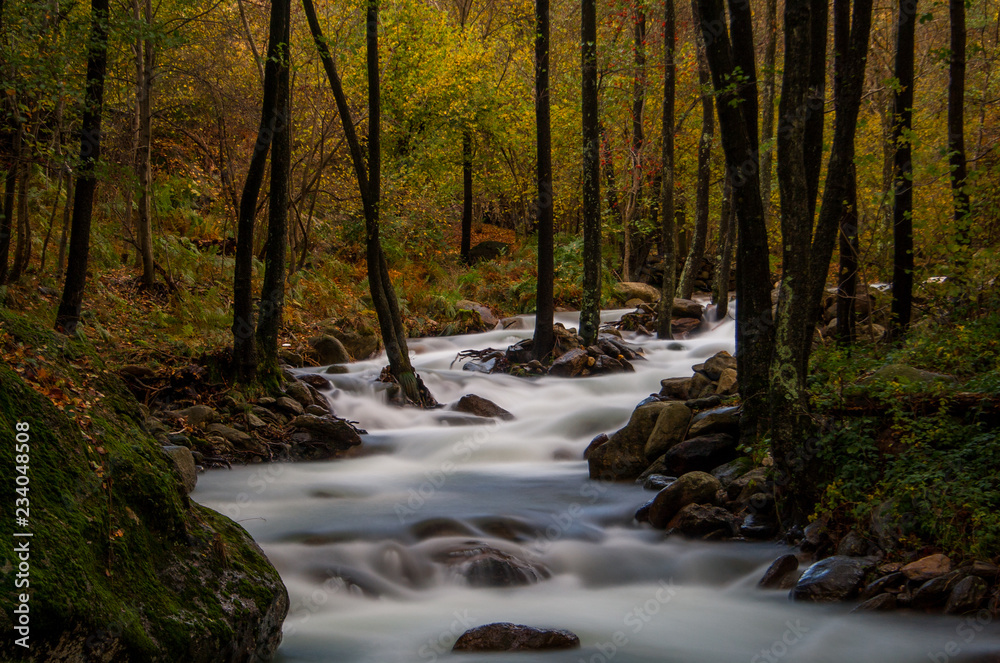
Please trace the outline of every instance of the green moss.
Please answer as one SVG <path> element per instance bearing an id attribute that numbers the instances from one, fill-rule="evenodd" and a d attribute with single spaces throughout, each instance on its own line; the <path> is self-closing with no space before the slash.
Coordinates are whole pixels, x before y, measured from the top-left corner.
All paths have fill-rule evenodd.
<path id="1" fill-rule="evenodd" d="M 0 456 L 9 477 L 15 464 L 14 433 L 18 421 L 30 423 L 31 570 L 31 657 L 25 660 L 48 660 L 73 646 L 93 660 L 140 661 L 203 661 L 229 660 L 224 654 L 238 630 L 244 632 L 264 615 L 277 609 L 276 629 L 288 602 L 277 573 L 242 528 L 222 516 L 189 501 L 174 470 L 156 442 L 142 429 L 138 405 L 85 342 L 66 339 L 36 328 L 5 312 L 0 314 L 8 348 L 24 348 L 23 360 L 44 366 L 48 380 L 81 395 L 90 404 L 79 409 L 91 419 L 87 431 L 6 365 L 0 365 Z M 0 554 L 5 597 L 3 619 L 11 620 L 18 592 L 13 579 L 17 561 L 9 545 Z M 14 481 L 6 481 L 0 492 L 4 504 L 15 504 Z M 225 603 L 252 605 L 247 615 L 227 614 Z M 22 654 L 8 639 L 0 650 L 0 659 Z M 68 631 L 74 634 L 69 643 L 60 640 Z"/>

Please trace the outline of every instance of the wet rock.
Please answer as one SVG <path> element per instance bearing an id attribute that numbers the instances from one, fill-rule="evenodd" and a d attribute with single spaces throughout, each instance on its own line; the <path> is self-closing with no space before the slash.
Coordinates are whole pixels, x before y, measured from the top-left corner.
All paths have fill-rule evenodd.
<path id="1" fill-rule="evenodd" d="M 221 419 L 220 415 L 211 407 L 204 405 L 195 405 L 184 409 L 176 411 L 176 414 L 184 418 L 189 425 L 196 427 L 219 422 Z"/>
<path id="2" fill-rule="evenodd" d="M 222 424 L 215 423 L 208 426 L 206 430 L 210 433 L 213 433 L 225 439 L 236 447 L 240 447 L 251 443 L 251 436 L 246 433 Z"/>
<path id="3" fill-rule="evenodd" d="M 291 423 L 295 430 L 290 437 L 292 444 L 289 450 L 289 457 L 298 460 L 323 460 L 336 457 L 348 449 L 361 444 L 362 440 L 356 430 L 344 420 L 333 416 L 319 416 L 304 414 L 294 418 Z"/>
<path id="4" fill-rule="evenodd" d="M 671 323 L 671 331 L 673 336 L 680 338 L 685 338 L 700 328 L 702 323 L 701 319 L 695 318 L 674 318 Z"/>
<path id="5" fill-rule="evenodd" d="M 283 396 L 275 399 L 274 407 L 290 415 L 296 416 L 304 414 L 304 407 L 296 400 L 287 396 Z"/>
<path id="6" fill-rule="evenodd" d="M 676 477 L 659 474 L 653 474 L 641 480 L 642 482 L 643 489 L 659 491 L 676 481 Z"/>
<path id="7" fill-rule="evenodd" d="M 740 535 L 749 539 L 765 540 L 775 537 L 779 530 L 779 524 L 773 516 L 756 513 L 751 513 L 745 516 L 743 523 L 739 527 Z"/>
<path id="8" fill-rule="evenodd" d="M 325 374 L 332 375 L 345 374 L 349 373 L 349 369 L 343 365 L 329 365 L 324 371 Z"/>
<path id="9" fill-rule="evenodd" d="M 614 290 L 619 297 L 624 300 L 638 299 L 646 303 L 653 303 L 658 301 L 660 297 L 660 291 L 655 287 L 646 283 L 636 282 L 621 282 L 615 285 Z"/>
<path id="10" fill-rule="evenodd" d="M 304 407 L 315 404 L 314 398 L 307 385 L 299 381 L 295 381 L 288 384 L 285 389 L 286 395 L 296 401 Z"/>
<path id="11" fill-rule="evenodd" d="M 737 370 L 737 360 L 729 353 L 725 351 L 721 351 L 707 360 L 704 364 L 702 371 L 710 380 L 715 381 L 719 380 L 723 372 L 728 369 Z"/>
<path id="12" fill-rule="evenodd" d="M 615 432 L 606 443 L 591 450 L 588 458 L 590 478 L 609 481 L 618 480 L 632 480 L 639 476 L 649 465 L 644 452 L 645 445 L 662 409 L 668 405 L 664 402 L 656 402 L 636 408 L 625 427 Z"/>
<path id="13" fill-rule="evenodd" d="M 952 588 L 944 610 L 946 614 L 966 614 L 979 608 L 988 593 L 988 585 L 983 579 L 977 576 L 971 575 L 963 578 Z"/>
<path id="14" fill-rule="evenodd" d="M 737 478 L 730 483 L 727 488 L 727 497 L 731 500 L 739 500 L 742 495 L 747 492 L 751 494 L 765 490 L 767 483 L 767 468 L 755 468 Z"/>
<path id="15" fill-rule="evenodd" d="M 321 375 L 313 373 L 309 374 L 306 374 L 299 376 L 299 380 L 304 383 L 315 389 L 323 390 L 328 389 L 332 386 L 329 380 Z"/>
<path id="16" fill-rule="evenodd" d="M 704 312 L 702 305 L 697 302 L 688 299 L 674 298 L 671 315 L 674 318 L 690 318 L 700 320 L 703 318 Z"/>
<path id="17" fill-rule="evenodd" d="M 674 378 L 668 378 L 661 381 L 661 388 L 659 395 L 665 398 L 684 401 L 688 400 L 691 381 L 691 378 L 679 377 Z"/>
<path id="18" fill-rule="evenodd" d="M 466 524 L 454 519 L 448 518 L 433 518 L 418 522 L 410 527 L 410 532 L 417 540 L 423 540 L 440 537 L 461 536 L 469 536 L 474 534 L 474 531 Z"/>
<path id="19" fill-rule="evenodd" d="M 740 415 L 738 407 L 731 406 L 702 411 L 693 417 L 688 435 L 694 437 L 719 433 L 725 433 L 737 437 L 739 436 L 739 427 Z"/>
<path id="20" fill-rule="evenodd" d="M 527 363 L 534 360 L 533 345 L 533 339 L 525 339 L 509 347 L 505 352 L 505 358 L 509 364 L 520 364 Z"/>
<path id="21" fill-rule="evenodd" d="M 794 554 L 786 554 L 776 559 L 769 567 L 757 585 L 764 589 L 782 589 L 786 590 L 794 587 L 800 575 L 798 571 L 799 565 L 799 560 Z"/>
<path id="22" fill-rule="evenodd" d="M 743 456 L 712 469 L 710 473 L 718 479 L 724 488 L 727 488 L 733 481 L 749 472 L 753 467 L 753 461 L 748 457 Z"/>
<path id="23" fill-rule="evenodd" d="M 588 368 L 588 362 L 589 356 L 586 350 L 579 348 L 575 348 L 569 350 L 554 361 L 549 368 L 549 375 L 560 377 L 574 377 L 581 374 L 584 369 Z"/>
<path id="24" fill-rule="evenodd" d="M 529 585 L 550 577 L 551 573 L 544 565 L 527 561 L 487 545 L 477 545 L 473 541 L 471 545 L 446 550 L 437 555 L 434 559 L 445 564 L 456 574 L 462 577 L 468 585 L 475 587 L 499 587 Z"/>
<path id="25" fill-rule="evenodd" d="M 327 407 L 323 405 L 317 404 L 313 404 L 305 407 L 304 410 L 305 413 L 317 416 L 325 416 L 333 412 Z"/>
<path id="26" fill-rule="evenodd" d="M 650 511 L 650 522 L 653 526 L 661 529 L 666 527 L 673 517 L 687 505 L 696 503 L 709 504 L 714 502 L 717 491 L 721 490 L 721 485 L 716 478 L 704 472 L 691 472 L 681 476 L 673 483 L 659 492 L 654 499 Z"/>
<path id="27" fill-rule="evenodd" d="M 974 575 L 983 579 L 989 582 L 995 582 L 1000 574 L 1000 567 L 992 563 L 981 561 L 974 561 L 967 570 L 970 575 Z"/>
<path id="28" fill-rule="evenodd" d="M 726 434 L 715 434 L 691 438 L 672 447 L 664 455 L 664 464 L 670 473 L 679 475 L 695 471 L 707 472 L 721 464 L 735 459 L 738 455 L 736 438 Z"/>
<path id="29" fill-rule="evenodd" d="M 590 369 L 592 374 L 613 374 L 629 372 L 634 372 L 634 368 L 627 360 L 614 358 L 604 354 L 600 354 L 595 359 L 594 365 Z"/>
<path id="30" fill-rule="evenodd" d="M 571 649 L 580 648 L 580 640 L 576 635 L 566 630 L 552 629 L 542 629 L 509 623 L 495 623 L 470 629 L 460 636 L 453 647 L 453 651 L 486 651 L 497 652 Z"/>
<path id="31" fill-rule="evenodd" d="M 925 582 L 931 579 L 945 574 L 951 571 L 951 561 L 946 555 L 940 554 L 934 554 L 925 557 L 906 565 L 902 569 L 902 573 L 910 580 L 916 582 Z"/>
<path id="32" fill-rule="evenodd" d="M 689 397 L 693 400 L 715 394 L 716 386 L 708 377 L 701 373 L 695 373 L 691 380 L 689 387 Z"/>
<path id="33" fill-rule="evenodd" d="M 500 327 L 506 330 L 522 330 L 528 328 L 526 323 L 522 317 L 508 317 L 500 319 Z"/>
<path id="34" fill-rule="evenodd" d="M 724 538 L 736 535 L 736 517 L 724 508 L 715 506 L 698 504 L 689 504 L 681 509 L 668 523 L 667 529 L 675 530 L 687 536 L 699 538 L 716 535 Z"/>
<path id="35" fill-rule="evenodd" d="M 686 400 L 684 404 L 693 411 L 698 411 L 715 408 L 722 403 L 722 398 L 716 394 L 715 394 L 704 397 Z"/>
<path id="36" fill-rule="evenodd" d="M 833 602 L 846 600 L 852 598 L 857 594 L 865 574 L 866 564 L 856 558 L 834 556 L 815 563 L 806 570 L 796 584 L 790 595 L 795 601 L 820 602 Z"/>
<path id="37" fill-rule="evenodd" d="M 280 427 L 285 425 L 288 421 L 287 417 L 261 406 L 255 406 L 251 409 L 251 413 L 257 418 L 267 424 Z"/>
<path id="38" fill-rule="evenodd" d="M 593 450 L 608 442 L 609 436 L 605 433 L 601 433 L 594 438 L 593 438 L 583 453 L 583 459 L 588 460 L 590 455 Z"/>
<path id="39" fill-rule="evenodd" d="M 928 580 L 919 586 L 912 594 L 910 606 L 917 609 L 941 606 L 948 600 L 953 589 L 962 578 L 964 574 L 959 571 L 953 571 Z"/>
<path id="40" fill-rule="evenodd" d="M 504 420 L 514 420 L 514 415 L 489 400 L 473 394 L 468 394 L 459 399 L 454 408 L 455 411 L 459 412 L 487 418 L 498 418 Z"/>
<path id="41" fill-rule="evenodd" d="M 179 475 L 181 482 L 188 494 L 195 489 L 197 481 L 197 472 L 194 459 L 190 449 L 184 446 L 175 446 L 171 445 L 162 447 L 163 452 L 170 458 Z"/>
<path id="42" fill-rule="evenodd" d="M 891 611 L 897 609 L 897 600 L 896 595 L 888 593 L 881 593 L 865 601 L 853 609 L 852 612 Z"/>
<path id="43" fill-rule="evenodd" d="M 905 587 L 907 580 L 906 576 L 900 572 L 894 572 L 887 575 L 883 576 L 868 584 L 859 595 L 864 601 L 883 593 L 897 593 Z"/>
<path id="44" fill-rule="evenodd" d="M 634 515 L 635 520 L 640 523 L 649 522 L 649 516 L 654 500 L 649 500 L 636 511 Z"/>
<path id="45" fill-rule="evenodd" d="M 803 538 L 800 547 L 803 552 L 817 552 L 823 550 L 830 542 L 826 518 L 821 517 L 806 526 L 803 533 Z"/>
<path id="46" fill-rule="evenodd" d="M 684 440 L 687 433 L 689 423 L 692 418 L 692 411 L 682 403 L 674 401 L 666 403 L 659 413 L 656 423 L 645 444 L 644 451 L 646 458 L 653 459 L 662 455 L 671 448 Z"/>

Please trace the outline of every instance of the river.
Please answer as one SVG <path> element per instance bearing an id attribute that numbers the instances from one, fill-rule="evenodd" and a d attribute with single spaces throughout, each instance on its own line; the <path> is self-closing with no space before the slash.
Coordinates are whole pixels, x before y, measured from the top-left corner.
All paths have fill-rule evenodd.
<path id="1" fill-rule="evenodd" d="M 850 605 L 818 606 L 789 603 L 786 591 L 760 591 L 754 586 L 770 562 L 787 549 L 775 543 L 704 543 L 666 536 L 632 520 L 635 509 L 654 495 L 635 485 L 592 483 L 580 454 L 595 435 L 620 428 L 638 402 L 658 389 L 661 378 L 691 375 L 691 366 L 724 349 L 732 351 L 732 322 L 695 339 L 673 343 L 630 338 L 644 349 L 648 360 L 635 362 L 636 373 L 580 379 L 541 378 L 533 381 L 461 370 L 456 354 L 463 349 L 502 348 L 532 334 L 529 329 L 410 341 L 414 364 L 437 399 L 445 404 L 473 392 L 514 413 L 515 420 L 467 427 L 455 413 L 394 408 L 385 403 L 375 381 L 385 357 L 351 365 L 349 374 L 329 376 L 335 387 L 327 394 L 337 414 L 361 423 L 371 455 L 343 461 L 245 466 L 203 473 L 192 498 L 240 522 L 263 548 L 288 586 L 291 605 L 277 662 L 412 663 L 423 661 L 686 663 L 786 662 L 833 663 L 917 663 L 1000 659 L 1000 627 L 986 619 L 894 614 L 850 614 Z M 466 628 L 496 621 L 569 629 L 581 637 L 581 650 L 540 654 L 450 654 L 451 645 Z M 471 587 L 440 556 L 471 541 L 488 545 L 549 570 L 549 576 L 532 585 L 500 588 Z M 575 315 L 557 314 L 557 320 L 576 327 Z M 611 311 L 603 319 L 616 319 L 622 312 Z"/>

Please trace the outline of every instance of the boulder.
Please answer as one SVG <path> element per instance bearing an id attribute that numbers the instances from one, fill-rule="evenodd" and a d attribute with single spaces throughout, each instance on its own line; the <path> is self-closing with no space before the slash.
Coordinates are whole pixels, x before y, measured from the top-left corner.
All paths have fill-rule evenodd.
<path id="1" fill-rule="evenodd" d="M 713 381 L 718 381 L 723 372 L 728 369 L 737 370 L 737 362 L 736 358 L 726 351 L 722 351 L 707 360 L 704 364 L 703 372 Z"/>
<path id="2" fill-rule="evenodd" d="M 185 489 L 186 493 L 190 493 L 195 489 L 197 481 L 197 473 L 194 458 L 189 448 L 182 446 L 169 445 L 162 447 L 163 452 L 169 457 L 173 464 Z"/>
<path id="3" fill-rule="evenodd" d="M 590 369 L 592 374 L 612 374 L 628 372 L 634 372 L 634 368 L 626 359 L 617 359 L 604 354 L 596 356 L 594 364 Z"/>
<path id="4" fill-rule="evenodd" d="M 715 394 L 717 387 L 708 377 L 701 373 L 695 373 L 691 379 L 689 386 L 689 399 L 698 399 Z"/>
<path id="5" fill-rule="evenodd" d="M 852 612 L 891 611 L 897 609 L 897 599 L 894 594 L 886 593 L 881 593 L 865 601 L 853 609 Z"/>
<path id="6" fill-rule="evenodd" d="M 689 395 L 691 383 L 691 378 L 678 377 L 676 378 L 668 378 L 661 381 L 661 389 L 659 393 L 660 397 L 685 401 L 689 400 Z"/>
<path id="7" fill-rule="evenodd" d="M 674 318 L 688 318 L 700 320 L 703 318 L 704 312 L 702 305 L 697 302 L 688 299 L 674 298 L 671 315 Z"/>
<path id="8" fill-rule="evenodd" d="M 735 479 L 726 487 L 727 497 L 731 500 L 738 500 L 743 495 L 748 492 L 751 494 L 765 490 L 767 483 L 767 468 L 755 468 Z"/>
<path id="9" fill-rule="evenodd" d="M 989 562 L 976 560 L 967 569 L 970 574 L 981 578 L 990 583 L 995 582 L 1000 576 L 1000 567 Z"/>
<path id="10" fill-rule="evenodd" d="M 468 630 L 460 636 L 453 647 L 453 651 L 473 651 L 496 652 L 573 649 L 581 647 L 579 637 L 567 630 L 553 629 L 542 629 L 509 623 L 495 623 L 478 627 Z"/>
<path id="11" fill-rule="evenodd" d="M 332 386 L 330 381 L 326 378 L 318 374 L 312 373 L 298 376 L 300 381 L 317 390 L 324 389 L 328 389 Z"/>
<path id="12" fill-rule="evenodd" d="M 659 491 L 676 481 L 676 477 L 659 474 L 652 474 L 636 481 L 642 481 L 642 486 L 644 490 L 648 490 Z"/>
<path id="13" fill-rule="evenodd" d="M 474 264 L 483 261 L 491 261 L 509 253 L 510 245 L 499 241 L 487 240 L 478 243 L 470 248 L 469 255 L 470 263 Z"/>
<path id="14" fill-rule="evenodd" d="M 945 574 L 951 571 L 951 561 L 946 555 L 940 554 L 934 554 L 922 558 L 906 565 L 901 569 L 902 573 L 911 581 L 916 582 L 925 582 L 931 579 Z"/>
<path id="15" fill-rule="evenodd" d="M 753 462 L 749 457 L 741 456 L 729 462 L 712 469 L 710 473 L 718 479 L 725 489 L 735 480 L 753 469 Z"/>
<path id="16" fill-rule="evenodd" d="M 652 432 L 661 410 L 667 406 L 667 402 L 657 402 L 637 407 L 633 412 L 627 425 L 613 434 L 607 442 L 591 450 L 588 460 L 590 478 L 604 480 L 632 480 L 639 476 L 649 464 L 644 452 L 646 442 Z"/>
<path id="17" fill-rule="evenodd" d="M 702 472 L 691 472 L 681 476 L 674 482 L 659 492 L 654 499 L 649 514 L 649 522 L 655 527 L 663 529 L 681 509 L 690 504 L 709 504 L 715 501 L 716 494 L 721 488 L 719 481 L 709 474 Z"/>
<path id="18" fill-rule="evenodd" d="M 702 411 L 694 416 L 688 433 L 690 437 L 723 433 L 738 437 L 739 433 L 740 412 L 738 407 L 731 406 Z"/>
<path id="19" fill-rule="evenodd" d="M 655 287 L 646 283 L 636 282 L 620 282 L 614 288 L 616 293 L 621 299 L 626 300 L 637 299 L 647 303 L 653 303 L 659 300 L 660 296 L 660 291 Z"/>
<path id="20" fill-rule="evenodd" d="M 799 560 L 794 554 L 786 554 L 776 559 L 769 567 L 757 585 L 764 589 L 780 589 L 787 590 L 794 587 L 800 575 L 798 571 L 799 565 Z"/>
<path id="21" fill-rule="evenodd" d="M 218 422 L 221 420 L 220 415 L 215 410 L 208 406 L 207 405 L 194 405 L 184 409 L 176 411 L 176 414 L 184 418 L 189 425 L 197 427 Z"/>
<path id="22" fill-rule="evenodd" d="M 325 334 L 309 339 L 309 344 L 313 351 L 319 364 L 323 365 L 340 364 L 345 364 L 350 362 L 351 358 L 347 349 L 341 341 L 333 335 L 328 334 Z"/>
<path id="23" fill-rule="evenodd" d="M 840 556 L 833 556 L 815 563 L 806 570 L 796 584 L 791 593 L 791 597 L 796 601 L 819 602 L 833 602 L 851 599 L 857 594 L 865 574 L 866 566 L 860 559 Z"/>
<path id="24" fill-rule="evenodd" d="M 874 554 L 878 551 L 877 545 L 863 538 L 856 530 L 850 530 L 838 543 L 836 555 L 856 557 L 862 557 Z"/>
<path id="25" fill-rule="evenodd" d="M 717 382 L 716 394 L 723 396 L 728 396 L 735 395 L 738 391 L 739 387 L 738 382 L 738 375 L 736 369 L 726 368 L 721 374 Z"/>
<path id="26" fill-rule="evenodd" d="M 608 442 L 609 436 L 605 433 L 601 433 L 594 437 L 585 450 L 582 456 L 584 460 L 588 460 L 592 451 L 597 448 Z"/>
<path id="27" fill-rule="evenodd" d="M 953 589 L 964 576 L 962 571 L 953 571 L 926 581 L 913 591 L 911 599 L 910 606 L 918 609 L 941 606 L 949 599 Z"/>
<path id="28" fill-rule="evenodd" d="M 982 578 L 972 575 L 965 577 L 953 586 L 944 609 L 946 614 L 963 614 L 971 612 L 979 608 L 988 592 L 988 585 Z"/>
<path id="29" fill-rule="evenodd" d="M 295 430 L 290 437 L 292 444 L 289 450 L 290 457 L 297 460 L 323 460 L 337 457 L 349 448 L 360 445 L 362 441 L 356 429 L 344 420 L 333 416 L 317 416 L 309 414 L 296 416 L 290 423 Z"/>
<path id="30" fill-rule="evenodd" d="M 574 377 L 581 374 L 588 366 L 588 359 L 591 359 L 585 349 L 581 348 L 574 348 L 569 350 L 556 359 L 551 365 L 549 369 L 549 375 L 560 377 Z"/>
<path id="31" fill-rule="evenodd" d="M 286 395 L 296 401 L 304 407 L 316 404 L 313 396 L 308 387 L 305 383 L 299 381 L 295 381 L 288 384 L 285 389 Z"/>
<path id="32" fill-rule="evenodd" d="M 207 428 L 207 432 L 215 434 L 223 438 L 232 444 L 237 448 L 241 448 L 251 443 L 251 436 L 244 432 L 225 425 L 216 423 L 217 424 L 210 424 Z"/>
<path id="33" fill-rule="evenodd" d="M 274 407 L 290 415 L 295 416 L 301 415 L 304 413 L 304 409 L 301 403 L 291 397 L 283 396 L 275 399 Z"/>
<path id="34" fill-rule="evenodd" d="M 671 325 L 671 329 L 672 335 L 676 338 L 685 338 L 701 327 L 702 321 L 697 318 L 673 318 Z"/>
<path id="35" fill-rule="evenodd" d="M 475 587 L 496 587 L 519 586 L 533 584 L 550 577 L 551 573 L 544 565 L 527 561 L 490 546 L 471 542 L 472 545 L 464 545 L 446 550 L 434 556 L 434 560 L 445 565 L 455 574 L 460 577 L 469 585 Z"/>
<path id="36" fill-rule="evenodd" d="M 681 509 L 667 524 L 667 529 L 675 530 L 689 537 L 702 538 L 717 536 L 730 537 L 737 533 L 737 518 L 731 513 L 722 507 L 698 504 L 689 504 Z"/>
<path id="37" fill-rule="evenodd" d="M 689 423 L 692 418 L 691 410 L 680 401 L 667 402 L 658 415 L 656 423 L 645 444 L 644 452 L 647 459 L 654 459 L 662 455 L 673 446 L 683 441 L 687 433 Z"/>
<path id="38" fill-rule="evenodd" d="M 906 576 L 897 571 L 881 577 L 868 584 L 861 593 L 860 597 L 865 600 L 872 598 L 883 593 L 897 593 L 903 589 L 907 581 Z"/>
<path id="39" fill-rule="evenodd" d="M 458 300 L 455 304 L 455 309 L 473 311 L 479 315 L 482 321 L 487 327 L 492 328 L 498 324 L 499 318 L 486 306 L 470 300 Z"/>
<path id="40" fill-rule="evenodd" d="M 497 418 L 505 420 L 511 420 L 515 418 L 511 413 L 489 400 L 473 394 L 469 394 L 460 398 L 453 407 L 454 411 L 460 412 L 486 418 Z"/>
<path id="41" fill-rule="evenodd" d="M 679 475 L 695 471 L 707 472 L 724 463 L 734 460 L 738 454 L 736 437 L 722 433 L 691 438 L 677 444 L 669 449 L 663 456 L 665 466 L 670 473 Z"/>

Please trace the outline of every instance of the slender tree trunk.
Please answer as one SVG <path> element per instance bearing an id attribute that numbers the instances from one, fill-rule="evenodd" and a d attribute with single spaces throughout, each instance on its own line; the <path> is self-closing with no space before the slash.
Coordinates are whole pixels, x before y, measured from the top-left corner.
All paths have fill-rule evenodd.
<path id="1" fill-rule="evenodd" d="M 0 225 L 0 284 L 8 283 L 9 274 L 9 261 L 11 240 L 14 235 L 14 212 L 16 201 L 16 194 L 17 174 L 19 167 L 20 140 L 19 135 L 15 139 L 15 150 L 9 164 L 5 179 L 3 210 L 3 219 Z"/>
<path id="2" fill-rule="evenodd" d="M 104 87 L 107 59 L 107 48 L 109 9 L 108 0 L 91 0 L 91 22 L 88 51 L 84 109 L 81 126 L 81 153 L 72 214 L 72 225 L 65 284 L 55 323 L 55 328 L 69 334 L 75 333 L 79 323 L 85 289 L 89 254 L 90 232 L 96 183 L 96 166 L 100 158 Z"/>
<path id="3" fill-rule="evenodd" d="M 808 82 L 810 92 L 807 101 L 805 127 L 805 164 L 808 188 L 810 219 L 815 219 L 816 208 L 823 157 L 823 142 L 825 119 L 825 97 L 827 64 L 826 53 L 829 5 L 829 0 L 811 0 L 810 15 L 810 42 L 811 46 Z"/>
<path id="4" fill-rule="evenodd" d="M 278 89 L 279 63 L 282 56 L 285 13 L 282 0 L 272 2 L 269 23 L 269 41 L 264 77 L 260 124 L 240 201 L 237 229 L 237 243 L 234 264 L 234 315 L 232 329 L 234 340 L 233 357 L 238 379 L 244 382 L 250 382 L 256 380 L 257 364 L 257 353 L 252 295 L 252 267 L 254 252 L 254 232 L 257 204 L 271 142 L 285 120 L 278 115 Z"/>
<path id="5" fill-rule="evenodd" d="M 645 241 L 640 222 L 645 212 L 644 183 L 644 132 L 643 121 L 646 85 L 646 57 L 645 50 L 646 28 L 646 16 L 643 9 L 637 8 L 635 12 L 633 49 L 634 67 L 632 109 L 632 142 L 631 146 L 632 172 L 632 184 L 624 230 L 623 278 L 627 281 L 636 280 L 647 252 L 642 251 L 642 246 Z"/>
<path id="6" fill-rule="evenodd" d="M 733 249 L 736 242 L 737 222 L 736 208 L 733 204 L 733 191 L 731 177 L 727 174 L 724 181 L 722 206 L 720 212 L 719 245 L 719 253 L 713 281 L 713 301 L 716 305 L 716 320 L 722 320 L 727 316 L 728 311 Z"/>
<path id="7" fill-rule="evenodd" d="M 958 244 L 967 247 L 970 241 L 969 233 L 971 229 L 968 217 L 970 210 L 970 198 L 966 186 L 968 174 L 965 149 L 964 128 L 965 81 L 966 73 L 966 35 L 965 0 L 949 0 L 950 16 L 950 57 L 948 91 L 948 138 L 949 160 L 952 172 L 952 184 L 954 200 L 954 219 Z M 959 255 L 959 266 L 964 266 L 967 256 Z"/>
<path id="8" fill-rule="evenodd" d="M 472 202 L 473 189 L 472 176 L 472 134 L 470 129 L 467 127 L 463 129 L 462 138 L 463 190 L 463 212 L 461 226 L 461 246 L 460 251 L 462 261 L 466 264 L 470 264 L 473 207 Z"/>
<path id="9" fill-rule="evenodd" d="M 549 43 L 549 0 L 536 0 L 536 28 L 535 53 L 537 173 L 538 197 L 537 205 L 538 249 L 538 268 L 536 298 L 536 319 L 533 346 L 534 356 L 541 362 L 551 354 L 554 343 L 553 328 L 554 306 L 554 263 L 553 204 L 549 83 Z"/>
<path id="10" fill-rule="evenodd" d="M 31 252 L 31 231 L 29 213 L 28 187 L 30 183 L 31 165 L 26 159 L 20 162 L 21 172 L 18 183 L 17 206 L 17 221 L 18 233 L 13 264 L 9 277 L 10 282 L 17 282 L 25 272 L 30 262 Z"/>
<path id="11" fill-rule="evenodd" d="M 66 201 L 63 212 L 63 221 L 58 250 L 56 274 L 62 278 L 65 266 L 66 253 L 70 232 L 72 212 L 75 188 L 74 186 L 75 182 L 72 172 L 67 172 L 67 184 Z"/>
<path id="12" fill-rule="evenodd" d="M 765 0 L 765 42 L 762 68 L 761 133 L 761 141 L 764 146 L 761 156 L 761 194 L 766 218 L 770 219 L 772 212 L 771 198 L 773 163 L 773 144 L 775 123 L 774 112 L 776 92 L 777 13 L 777 0 Z"/>
<path id="13" fill-rule="evenodd" d="M 892 139 L 896 149 L 894 160 L 894 184 L 893 229 L 894 251 L 890 334 L 897 339 L 910 326 L 914 272 L 913 242 L 912 147 L 909 135 L 912 130 L 912 113 L 914 94 L 914 61 L 917 0 L 900 0 L 898 18 L 895 67 L 896 88 L 894 93 L 893 114 L 894 118 Z"/>
<path id="14" fill-rule="evenodd" d="M 581 0 L 582 141 L 583 159 L 583 227 L 584 239 L 583 262 L 583 290 L 580 321 L 580 334 L 586 347 L 597 341 L 600 325 L 601 285 L 601 218 L 600 183 L 600 140 L 597 69 L 597 31 L 596 0 Z"/>
<path id="15" fill-rule="evenodd" d="M 54 227 L 55 220 L 57 215 L 59 202 L 61 196 L 63 180 L 65 176 L 64 169 L 60 168 L 57 179 L 57 189 L 54 197 L 48 225 L 44 239 L 40 259 L 39 274 L 44 274 L 47 257 L 47 251 Z"/>
<path id="16" fill-rule="evenodd" d="M 770 282 L 766 226 L 760 193 L 757 113 L 756 80 L 749 4 L 736 0 L 730 0 L 732 42 L 725 27 L 723 0 L 698 0 L 702 29 L 716 97 L 716 106 L 727 170 L 732 178 L 738 230 L 736 280 L 738 308 L 736 337 L 738 369 L 743 407 L 741 419 L 741 435 L 746 442 L 754 441 L 762 434 L 767 416 L 769 369 L 774 333 L 771 315 Z M 738 65 L 747 82 L 735 88 L 729 84 Z"/>
<path id="17" fill-rule="evenodd" d="M 690 249 L 687 256 L 676 295 L 689 300 L 693 294 L 694 281 L 703 260 L 708 231 L 709 213 L 709 200 L 711 173 L 711 154 L 714 135 L 714 111 L 711 95 L 706 92 L 711 83 L 711 77 L 704 53 L 704 48 L 699 42 L 698 53 L 699 85 L 706 91 L 702 96 L 702 127 L 698 153 L 698 168 L 696 198 L 695 226 Z"/>
<path id="18" fill-rule="evenodd" d="M 138 135 L 137 171 L 140 187 L 140 196 L 136 224 L 138 245 L 142 268 L 142 287 L 151 287 L 155 282 L 155 265 L 152 244 L 151 209 L 151 121 L 152 71 L 154 64 L 154 53 L 152 41 L 148 37 L 139 40 L 139 51 L 136 56 L 138 117 L 139 122 Z M 147 29 L 151 26 L 152 17 L 151 0 L 144 0 L 142 7 L 142 19 Z M 135 0 L 136 13 L 139 9 L 139 0 Z"/>
<path id="19" fill-rule="evenodd" d="M 657 319 L 657 337 L 663 339 L 672 339 L 672 314 L 676 275 L 677 247 L 675 216 L 675 175 L 674 152 L 676 80 L 675 44 L 676 38 L 676 11 L 674 0 L 664 0 L 664 49 L 663 53 L 664 73 L 664 84 L 662 118 L 663 145 L 662 150 L 662 174 L 659 205 L 662 251 L 663 275 Z M 695 13 L 698 8 L 692 3 Z"/>
<path id="20" fill-rule="evenodd" d="M 278 382 L 278 339 L 282 317 L 287 266 L 286 261 L 287 246 L 290 151 L 291 116 L 289 82 L 290 78 L 290 0 L 272 0 L 281 10 L 279 42 L 281 55 L 276 70 L 275 119 L 271 148 L 269 208 L 265 266 L 256 329 L 256 344 L 259 355 L 258 374 L 272 382 Z"/>

